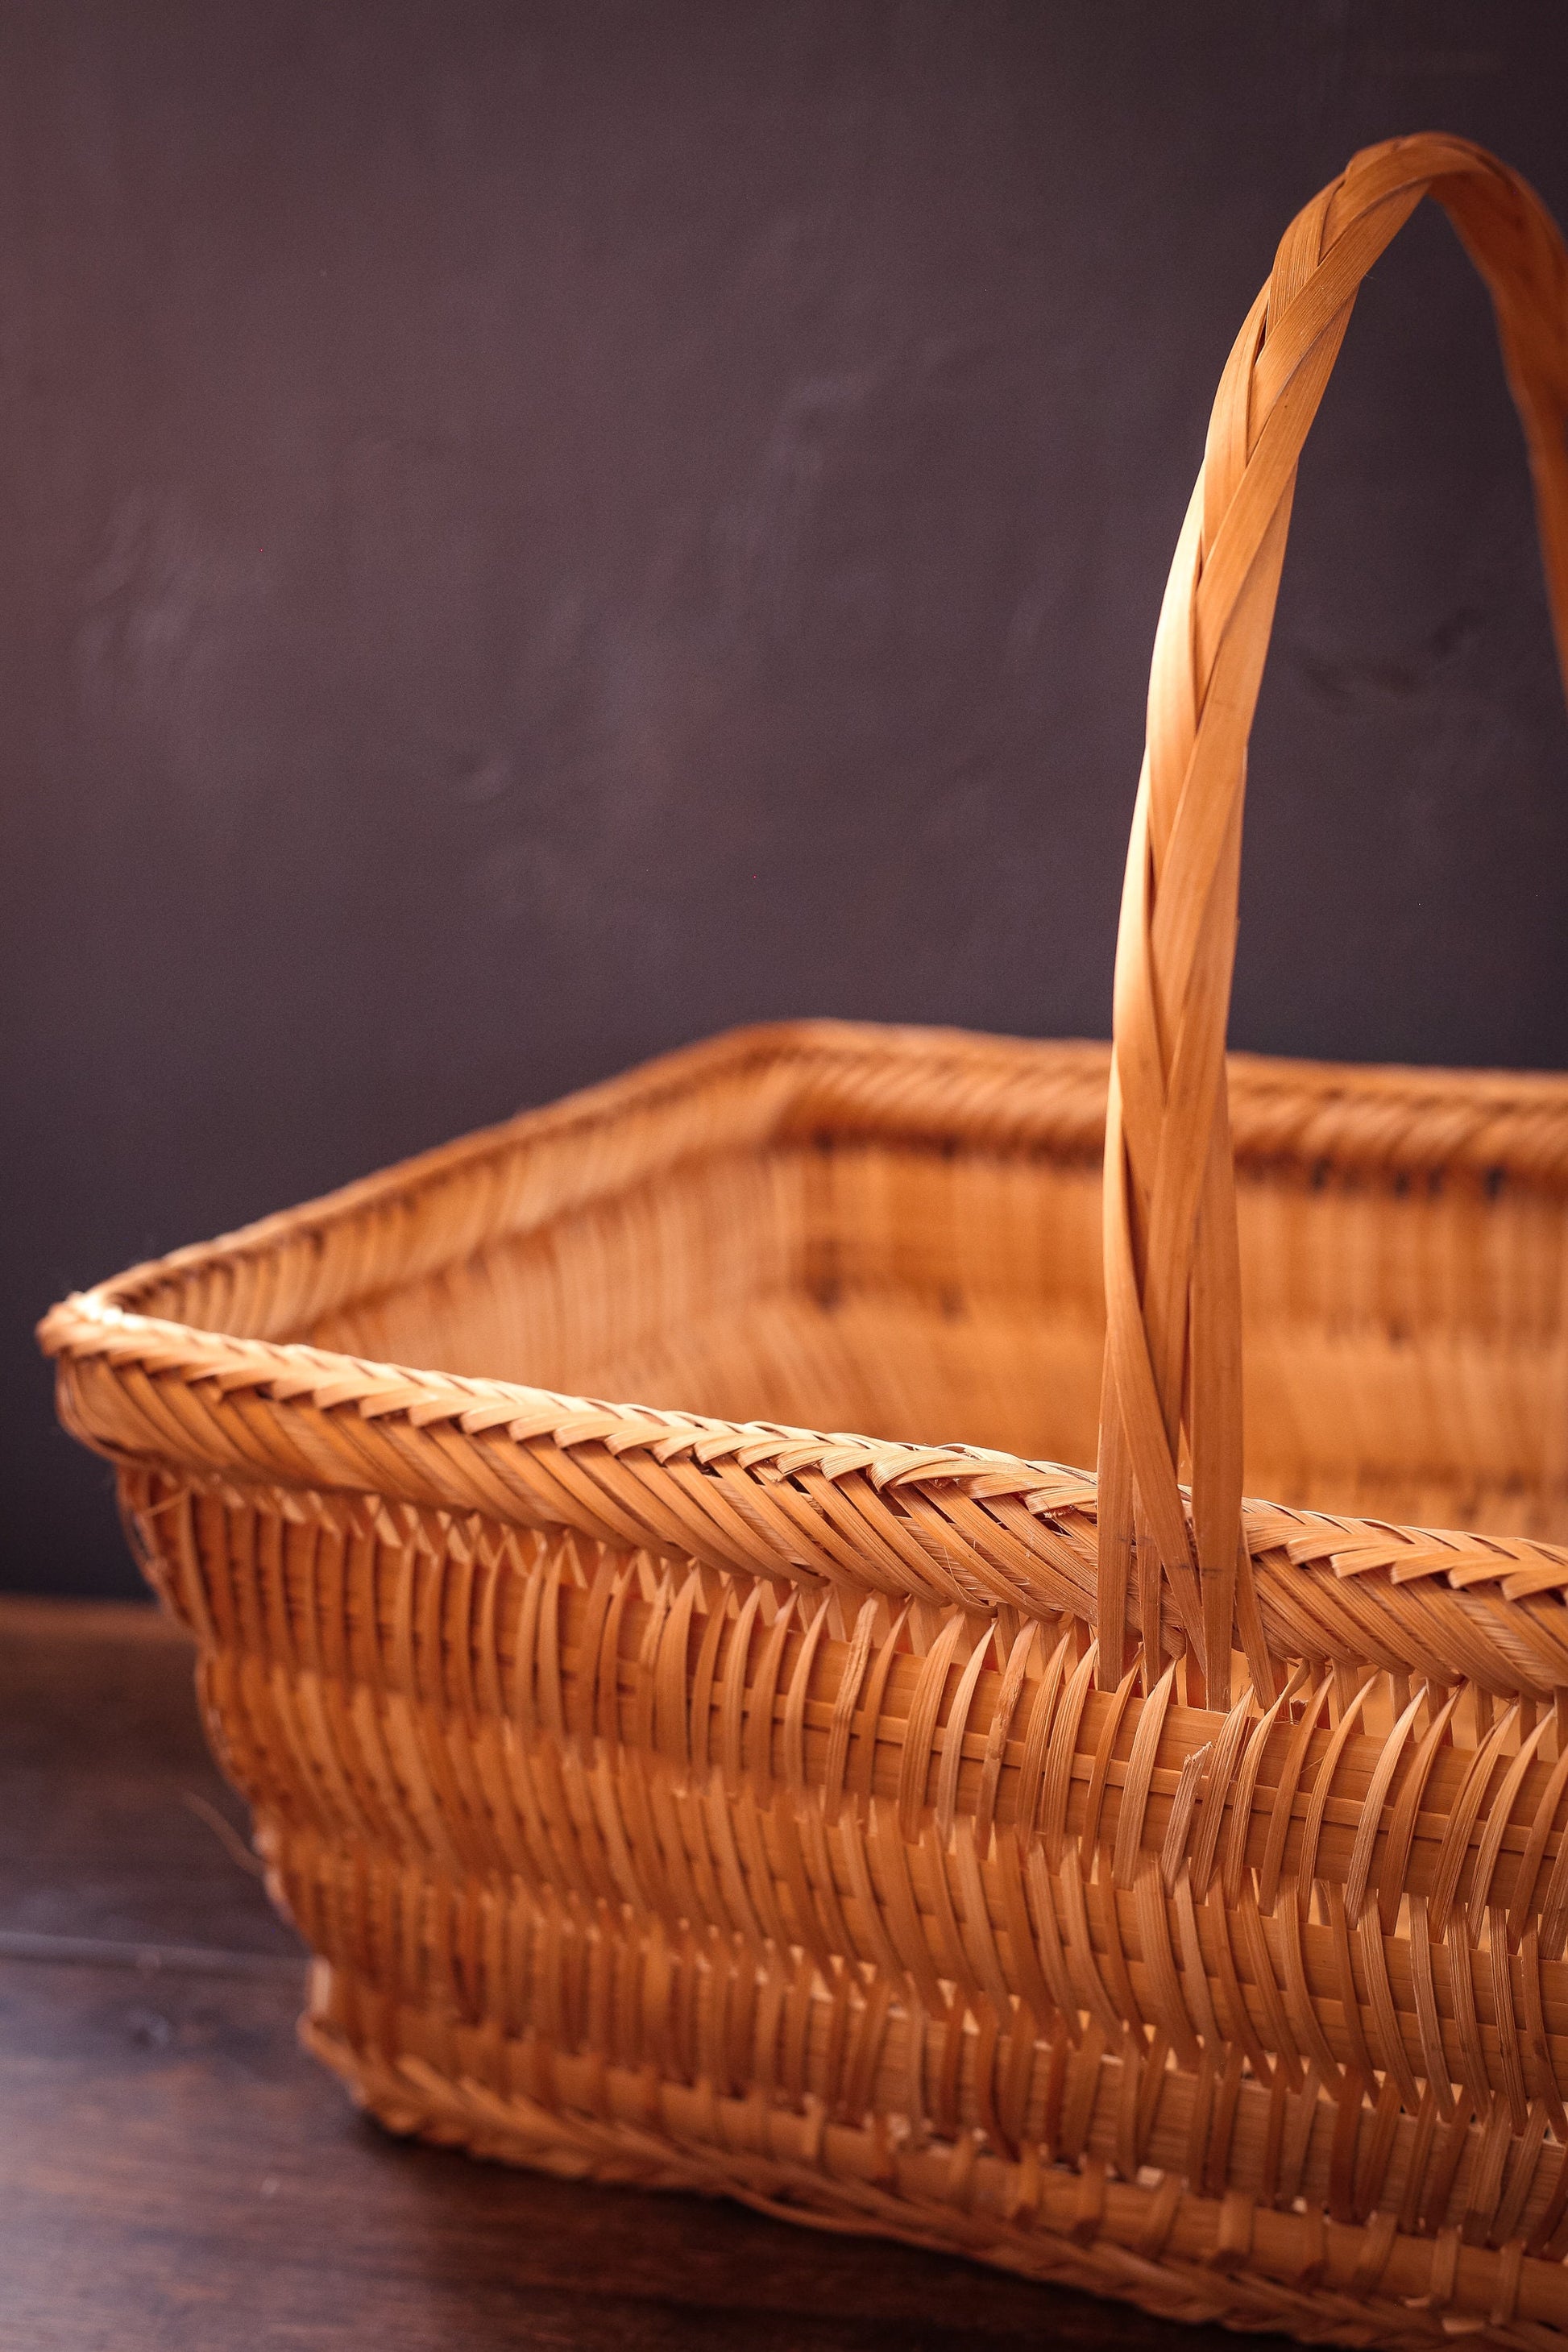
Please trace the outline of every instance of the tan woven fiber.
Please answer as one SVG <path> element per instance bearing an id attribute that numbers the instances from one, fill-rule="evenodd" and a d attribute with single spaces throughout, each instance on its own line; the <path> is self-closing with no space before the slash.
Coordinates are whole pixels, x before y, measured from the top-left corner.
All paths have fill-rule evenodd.
<path id="1" fill-rule="evenodd" d="M 1172 1585 L 1192 1649 L 1205 1658 L 1217 1704 L 1226 1704 L 1237 1560 L 1243 1470 L 1238 1286 L 1224 1064 L 1237 906 L 1247 744 L 1269 636 L 1300 453 L 1341 345 L 1362 278 L 1427 192 L 1444 205 L 1488 284 L 1534 475 L 1546 572 L 1561 658 L 1568 669 L 1568 266 L 1552 221 L 1516 176 L 1467 143 L 1426 136 L 1368 150 L 1293 223 L 1227 362 L 1163 608 L 1151 677 L 1147 747 L 1130 854 L 1117 964 L 1104 1227 L 1110 1328 L 1100 1448 L 1101 1682 L 1121 1673 L 1123 1596 L 1135 1538 L 1148 1574 Z M 1177 1493 L 1184 1430 L 1192 1447 L 1192 1529 Z"/>
<path id="2" fill-rule="evenodd" d="M 1351 2344 L 1439 2345 L 1456 2331 L 1535 2352 L 1568 2331 L 1568 1078 L 1339 1068 L 1224 1055 L 1245 754 L 1299 449 L 1363 273 L 1429 187 L 1489 277 L 1532 457 L 1555 612 L 1568 611 L 1568 268 L 1536 200 L 1478 150 L 1424 138 L 1370 151 L 1294 224 L 1228 366 L 1162 619 L 1118 960 L 1113 1048 L 816 1024 L 734 1034 L 63 1303 L 44 1322 L 66 1423 L 117 1465 L 128 1533 L 153 1583 L 195 1632 L 214 1743 L 253 1809 L 272 1887 L 316 1951 L 306 2039 L 389 2126 L 563 2173 L 724 2191 L 798 2219 L 942 2246 L 1183 2315 Z"/>

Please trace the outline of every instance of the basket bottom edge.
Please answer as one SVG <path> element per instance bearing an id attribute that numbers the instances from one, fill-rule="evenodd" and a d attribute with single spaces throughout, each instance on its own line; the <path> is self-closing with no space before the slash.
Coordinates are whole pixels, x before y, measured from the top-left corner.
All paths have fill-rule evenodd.
<path id="1" fill-rule="evenodd" d="M 962 2255 L 1030 2279 L 1134 2305 L 1156 2318 L 1347 2345 L 1436 2347 L 1461 2332 L 1471 2341 L 1521 2351 L 1568 2339 L 1558 2328 L 1442 2311 L 1375 2293 L 1353 2294 L 1305 2276 L 1294 2284 L 1226 2257 L 1175 2261 L 1157 2246 L 1159 2191 L 1118 2184 L 1122 2225 L 1114 2238 L 1106 2231 L 1104 2167 L 1035 2168 L 1033 2210 L 1026 2197 L 1010 2214 L 989 2210 L 977 2194 L 975 2141 L 933 2142 L 902 2161 L 882 2129 L 887 2162 L 882 2183 L 832 2171 L 827 2119 L 769 2103 L 760 2090 L 742 2103 L 755 2145 L 738 2147 L 725 2132 L 724 2103 L 710 2096 L 710 2131 L 672 2130 L 664 2110 L 669 2087 L 646 2075 L 647 2120 L 538 2099 L 512 2086 L 504 2093 L 468 2076 L 449 2076 L 416 2053 L 377 2049 L 349 2036 L 323 2010 L 329 1968 L 318 1961 L 310 2007 L 300 2024 L 303 2046 L 343 2082 L 359 2108 L 388 2133 L 566 2180 L 730 2198 L 773 2219 L 840 2234 L 892 2240 L 925 2251 Z M 1147 2209 L 1143 2248 L 1125 2242 L 1128 2196 Z M 907 2178 L 913 2169 L 941 2179 L 942 2194 Z M 1213 2211 L 1219 2241 L 1222 2200 L 1187 2199 Z M 1063 2192 L 1079 2210 L 1061 2227 Z"/>

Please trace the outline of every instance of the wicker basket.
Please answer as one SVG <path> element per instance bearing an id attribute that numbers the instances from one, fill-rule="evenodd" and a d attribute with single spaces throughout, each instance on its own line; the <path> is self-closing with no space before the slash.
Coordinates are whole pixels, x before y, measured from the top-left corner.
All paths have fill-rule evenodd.
<path id="1" fill-rule="evenodd" d="M 388 2126 L 563 2173 L 731 2192 L 769 2210 L 945 2247 L 1177 2314 L 1350 2342 L 1436 2343 L 1459 2328 L 1539 2348 L 1568 2312 L 1568 1080 L 1329 1067 L 1224 1056 L 1246 749 L 1300 447 L 1364 270 L 1430 190 L 1489 278 L 1533 463 L 1559 631 L 1568 610 L 1568 264 L 1536 199 L 1478 150 L 1422 137 L 1368 152 L 1295 222 L 1227 364 L 1157 640 L 1109 1049 L 820 1024 L 729 1036 L 65 1303 L 43 1325 L 68 1427 L 118 1464 L 128 1528 L 150 1578 L 195 1633 L 213 1739 L 252 1807 L 273 1890 L 316 1950 L 307 2040 Z"/>

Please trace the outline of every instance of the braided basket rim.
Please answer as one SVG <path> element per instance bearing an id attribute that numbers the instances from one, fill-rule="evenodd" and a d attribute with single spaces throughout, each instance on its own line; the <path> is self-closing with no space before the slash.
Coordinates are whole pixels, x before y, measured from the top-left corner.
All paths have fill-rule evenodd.
<path id="1" fill-rule="evenodd" d="M 796 1086 L 766 1133 L 929 1132 L 933 1112 L 963 1087 L 965 1127 L 979 1149 L 1023 1140 L 1058 1160 L 1090 1160 L 1100 1149 L 1110 1048 L 1093 1042 L 1037 1043 L 954 1030 L 806 1021 L 732 1029 L 216 1238 L 134 1267 L 56 1306 L 39 1326 L 40 1346 L 58 1361 L 62 1418 L 86 1443 L 116 1461 L 154 1461 L 251 1486 L 355 1492 L 398 1503 L 605 1534 L 605 1514 L 531 1474 L 527 1457 L 708 1473 L 732 1507 L 740 1486 L 813 1476 L 867 1485 L 887 1511 L 908 1491 L 941 1516 L 966 1560 L 918 1596 L 984 1610 L 1003 1597 L 1027 1610 L 1095 1611 L 1096 1480 L 1092 1471 L 960 1444 L 936 1445 L 693 1413 L 374 1360 L 295 1340 L 244 1337 L 138 1308 L 162 1288 L 265 1257 L 305 1235 L 326 1246 L 358 1217 L 395 1207 L 520 1154 L 738 1080 L 792 1074 Z M 1568 1682 L 1568 1549 L 1540 1541 L 1415 1528 L 1248 1500 L 1243 1524 L 1267 1619 L 1302 1644 L 1290 1598 L 1312 1587 L 1311 1648 L 1409 1666 L 1413 1649 L 1495 1688 L 1549 1692 Z M 1319 1063 L 1237 1054 L 1230 1062 L 1237 1167 L 1330 1166 L 1395 1187 L 1422 1172 L 1503 1178 L 1568 1197 L 1568 1076 Z M 1012 1497 L 1037 1522 L 1047 1558 L 1025 1588 L 974 1575 L 974 1544 L 958 1523 L 967 1509 Z M 674 1535 L 656 1516 L 630 1538 L 654 1550 L 787 1578 L 807 1566 L 708 1517 L 694 1546 L 688 1502 Z M 183 1388 L 177 1438 L 140 1413 L 141 1441 L 126 1444 L 128 1392 Z M 274 1441 L 256 1444 L 205 1407 L 246 1397 Z M 358 1426 L 378 1442 L 374 1458 L 338 1442 Z M 842 1083 L 813 1101 L 811 1076 Z M 1024 1071 L 1040 1086 L 1032 1110 Z"/>

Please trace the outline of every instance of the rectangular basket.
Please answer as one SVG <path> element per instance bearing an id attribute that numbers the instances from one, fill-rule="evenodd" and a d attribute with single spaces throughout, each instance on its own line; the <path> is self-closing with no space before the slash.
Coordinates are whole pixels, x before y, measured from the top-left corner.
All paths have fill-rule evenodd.
<path id="1" fill-rule="evenodd" d="M 945 2247 L 1181 2315 L 1343 2341 L 1436 2344 L 1458 2328 L 1537 2348 L 1568 2324 L 1568 1079 L 1340 1068 L 1223 1055 L 1242 772 L 1295 461 L 1361 274 L 1428 188 L 1447 206 L 1491 283 L 1534 459 L 1553 588 L 1565 541 L 1563 257 L 1529 192 L 1476 149 L 1429 138 L 1368 152 L 1295 224 L 1231 362 L 1163 620 L 1119 957 L 1114 1048 L 819 1024 L 733 1034 L 64 1303 L 44 1323 L 67 1425 L 117 1464 L 128 1531 L 150 1579 L 198 1639 L 200 1690 L 218 1756 L 252 1806 L 271 1889 L 314 1949 L 307 2040 L 390 2127 L 567 2174 L 728 2192 L 773 2211 Z"/>

